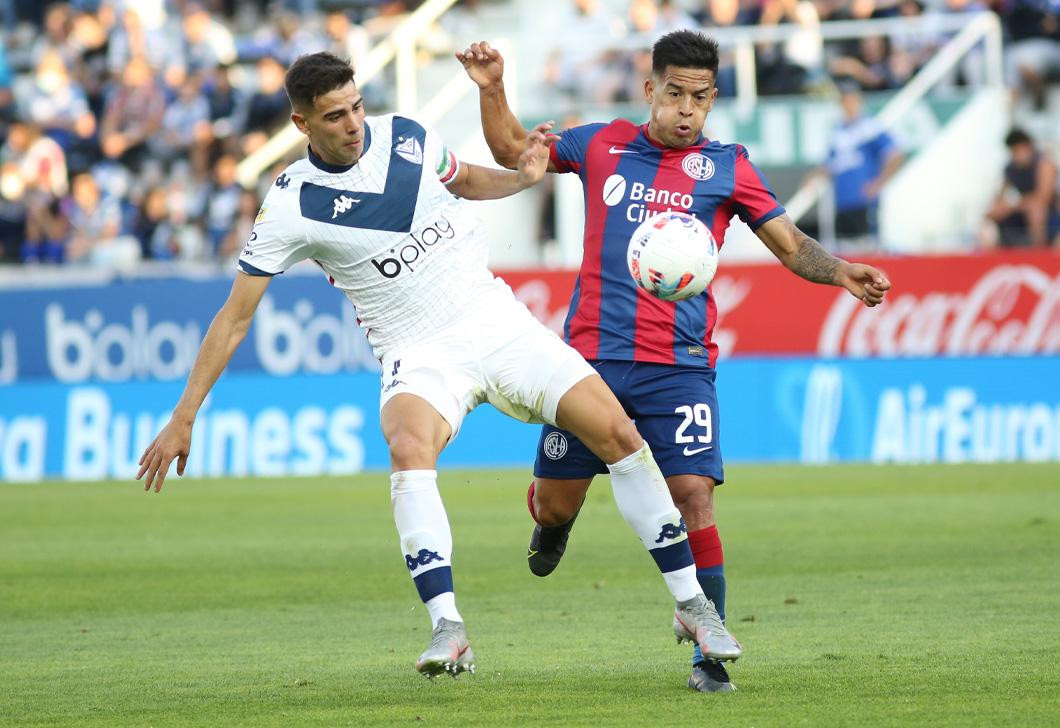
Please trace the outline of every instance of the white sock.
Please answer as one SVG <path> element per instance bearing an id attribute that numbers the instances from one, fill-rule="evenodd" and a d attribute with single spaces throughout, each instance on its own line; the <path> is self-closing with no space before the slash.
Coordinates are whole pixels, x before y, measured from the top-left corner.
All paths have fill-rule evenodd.
<path id="1" fill-rule="evenodd" d="M 455 600 L 455 594 L 452 592 L 444 592 L 424 603 L 430 615 L 432 625 L 432 629 L 437 626 L 439 619 L 444 618 L 448 620 L 461 622 L 463 621 L 456 607 Z"/>
<path id="2" fill-rule="evenodd" d="M 440 618 L 462 621 L 455 604 L 451 566 L 452 540 L 449 524 L 436 482 L 436 470 L 408 470 L 391 474 L 391 496 L 393 513 L 405 562 L 419 594 L 431 617 L 432 629 Z"/>
<path id="3" fill-rule="evenodd" d="M 617 462 L 608 466 L 611 475 L 614 497 L 621 514 L 634 530 L 655 560 L 671 593 L 677 601 L 685 601 L 703 593 L 696 577 L 694 562 L 683 521 L 673 502 L 664 478 L 653 458 L 646 442 L 641 449 Z"/>

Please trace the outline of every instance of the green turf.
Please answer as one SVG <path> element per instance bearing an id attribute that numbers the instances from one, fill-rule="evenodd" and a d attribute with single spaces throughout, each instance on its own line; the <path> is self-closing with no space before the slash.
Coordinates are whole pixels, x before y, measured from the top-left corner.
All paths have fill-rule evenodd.
<path id="1" fill-rule="evenodd" d="M 730 588 L 729 623 L 747 650 L 732 672 L 740 691 L 731 695 L 699 695 L 686 690 L 688 649 L 676 647 L 669 627 L 671 604 L 654 566 L 618 515 L 605 482 L 592 489 L 563 564 L 548 580 L 531 576 L 523 563 L 530 524 L 524 505 L 525 472 L 443 473 L 442 486 L 454 529 L 458 598 L 480 665 L 475 678 L 424 680 L 411 667 L 428 640 L 428 620 L 403 566 L 390 516 L 387 478 L 377 474 L 348 479 L 169 481 L 162 496 L 146 495 L 131 483 L 0 486 L 0 725 L 240 725 L 401 725 L 1021 726 L 1060 725 L 1060 466 L 733 468 L 718 498 Z"/>

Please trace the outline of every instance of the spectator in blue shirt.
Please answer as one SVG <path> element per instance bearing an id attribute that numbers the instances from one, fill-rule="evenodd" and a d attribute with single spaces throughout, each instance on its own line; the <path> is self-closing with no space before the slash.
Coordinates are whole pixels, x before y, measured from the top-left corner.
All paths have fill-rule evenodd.
<path id="1" fill-rule="evenodd" d="M 840 85 L 840 103 L 842 110 L 842 120 L 833 132 L 824 168 L 833 180 L 836 214 L 836 236 L 841 244 L 865 245 L 874 243 L 877 230 L 877 214 L 880 191 L 885 183 L 899 168 L 902 158 L 892 136 L 883 129 L 875 119 L 863 114 L 861 89 L 855 84 L 847 82 Z"/>

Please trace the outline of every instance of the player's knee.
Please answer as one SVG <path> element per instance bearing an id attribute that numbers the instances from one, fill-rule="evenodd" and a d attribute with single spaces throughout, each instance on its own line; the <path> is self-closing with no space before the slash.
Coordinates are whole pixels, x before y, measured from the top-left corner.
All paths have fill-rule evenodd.
<path id="1" fill-rule="evenodd" d="M 699 513 L 712 512 L 713 508 L 713 500 L 709 493 L 703 492 L 684 492 L 672 495 L 675 504 L 681 513 L 692 512 Z"/>
<path id="2" fill-rule="evenodd" d="M 644 441 L 633 422 L 624 415 L 620 417 L 614 417 L 609 424 L 607 434 L 607 448 L 610 452 L 611 458 L 605 458 L 606 462 L 615 462 L 641 449 L 644 445 Z"/>
<path id="3" fill-rule="evenodd" d="M 669 480 L 671 498 L 685 520 L 692 527 L 699 528 L 713 522 L 713 494 L 714 482 L 711 478 L 685 476 Z"/>
<path id="4" fill-rule="evenodd" d="M 427 436 L 408 430 L 400 430 L 391 434 L 388 440 L 391 462 L 395 470 L 418 469 L 428 469 L 434 467 L 434 447 Z"/>

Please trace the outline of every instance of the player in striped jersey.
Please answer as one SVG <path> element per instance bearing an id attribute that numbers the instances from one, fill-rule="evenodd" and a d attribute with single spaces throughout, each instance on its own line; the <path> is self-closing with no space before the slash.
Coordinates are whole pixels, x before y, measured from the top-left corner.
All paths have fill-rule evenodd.
<path id="1" fill-rule="evenodd" d="M 564 329 L 565 339 L 589 361 L 611 387 L 654 452 L 688 532 L 701 585 L 724 619 L 725 599 L 722 546 L 714 518 L 713 490 L 723 479 L 714 367 L 718 349 L 710 337 L 716 320 L 716 305 L 710 292 L 678 303 L 659 301 L 636 287 L 626 268 L 626 249 L 632 232 L 644 218 L 670 209 L 691 213 L 708 224 L 720 248 L 731 217 L 739 216 L 788 269 L 812 282 L 842 286 L 868 306 L 880 304 L 891 285 L 883 274 L 870 266 L 836 259 L 794 225 L 740 145 L 707 140 L 701 132 L 717 94 L 718 43 L 694 31 L 677 31 L 664 36 L 654 45 L 652 75 L 643 85 L 651 117 L 641 126 L 622 119 L 571 128 L 554 137 L 548 171 L 577 173 L 583 182 L 586 215 L 583 259 Z M 569 431 L 546 425 L 542 432 L 528 502 L 536 524 L 528 553 L 530 569 L 540 577 L 551 573 L 564 553 L 569 532 L 594 474 L 606 472 L 601 462 Z M 484 41 L 455 54 L 480 89 L 480 111 L 485 138 L 497 162 L 510 168 L 525 146 L 526 131 L 507 105 L 503 82 L 503 58 Z M 723 665 L 695 648 L 689 687 L 703 692 L 727 692 L 735 689 Z"/>
<path id="2" fill-rule="evenodd" d="M 574 432 L 608 466 L 618 507 L 653 557 L 676 603 L 673 632 L 723 659 L 737 659 L 742 649 L 726 630 L 696 579 L 693 556 L 676 510 L 649 449 L 609 389 L 582 357 L 536 320 L 486 265 L 487 244 L 462 199 L 493 199 L 511 195 L 541 180 L 548 163 L 548 141 L 540 129 L 529 133 L 512 172 L 459 163 L 431 129 L 400 115 L 367 117 L 349 63 L 325 52 L 301 57 L 287 72 L 286 87 L 293 106 L 292 121 L 309 139 L 308 157 L 287 167 L 270 189 L 245 249 L 228 299 L 210 326 L 171 420 L 141 457 L 139 474 L 158 493 L 173 459 L 184 474 L 196 412 L 245 334 L 269 280 L 300 261 L 312 258 L 351 301 L 381 364 L 380 422 L 392 462 L 391 499 L 404 562 L 432 620 L 432 640 L 415 665 L 426 676 L 472 670 L 474 657 L 456 604 L 451 563 L 453 540 L 436 482 L 436 459 L 474 407 L 487 401 L 506 414 L 525 421 L 546 422 Z"/>

